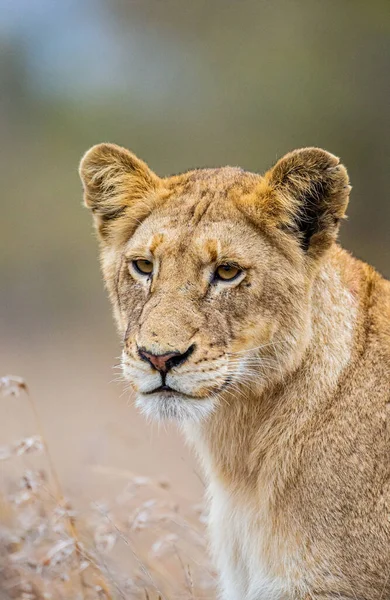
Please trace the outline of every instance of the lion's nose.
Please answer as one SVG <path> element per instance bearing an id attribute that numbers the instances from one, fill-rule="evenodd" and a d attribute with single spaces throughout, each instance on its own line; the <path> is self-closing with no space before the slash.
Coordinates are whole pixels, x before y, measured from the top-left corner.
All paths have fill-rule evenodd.
<path id="1" fill-rule="evenodd" d="M 182 353 L 178 352 L 171 352 L 160 354 L 155 354 L 151 352 L 144 348 L 138 348 L 138 352 L 141 359 L 147 362 L 153 366 L 156 370 L 163 373 L 167 373 L 172 368 L 181 364 L 186 361 L 189 356 L 193 353 L 195 346 L 194 344 L 188 348 L 186 352 Z"/>

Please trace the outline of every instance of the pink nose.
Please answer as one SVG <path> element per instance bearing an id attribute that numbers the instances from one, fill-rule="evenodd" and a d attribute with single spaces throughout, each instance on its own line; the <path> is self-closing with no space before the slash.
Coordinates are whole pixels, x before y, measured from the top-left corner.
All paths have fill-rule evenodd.
<path id="1" fill-rule="evenodd" d="M 190 355 L 194 352 L 195 348 L 195 344 L 192 344 L 184 353 L 176 352 L 172 352 L 160 354 L 154 354 L 148 351 L 144 348 L 138 348 L 138 352 L 141 359 L 147 362 L 158 371 L 162 373 L 167 373 L 171 369 L 176 366 L 180 365 L 188 359 Z"/>
<path id="2" fill-rule="evenodd" d="M 148 362 L 157 370 L 161 372 L 166 372 L 174 365 L 168 362 L 176 357 L 181 356 L 179 352 L 173 352 L 157 355 L 151 353 L 140 349 L 139 353 L 142 359 Z"/>

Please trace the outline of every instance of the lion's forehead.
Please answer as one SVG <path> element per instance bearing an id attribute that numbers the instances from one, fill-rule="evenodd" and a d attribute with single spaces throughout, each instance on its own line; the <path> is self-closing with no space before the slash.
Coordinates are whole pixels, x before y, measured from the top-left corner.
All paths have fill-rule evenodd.
<path id="1" fill-rule="evenodd" d="M 238 190 L 245 189 L 257 183 L 262 179 L 261 175 L 249 172 L 237 167 L 224 167 L 197 169 L 180 175 L 167 178 L 165 180 L 169 188 L 175 191 L 197 193 L 207 192 L 224 194 L 234 189 Z"/>
<path id="2" fill-rule="evenodd" d="M 237 205 L 237 198 L 255 189 L 262 179 L 259 175 L 253 174 L 236 167 L 224 167 L 213 169 L 201 169 L 165 179 L 154 200 L 155 207 L 137 228 L 129 242 L 128 247 L 140 245 L 149 246 L 155 251 L 159 247 L 172 252 L 176 249 L 182 255 L 184 249 L 204 254 L 205 248 L 217 240 L 220 246 L 219 251 L 227 251 L 242 247 L 243 239 L 259 236 Z"/>
<path id="3" fill-rule="evenodd" d="M 247 221 L 233 205 L 223 206 L 221 202 L 211 201 L 203 207 L 194 200 L 186 202 L 186 197 L 169 202 L 162 208 L 153 212 L 137 229 L 127 244 L 126 252 L 132 252 L 136 248 L 142 251 L 147 251 L 156 256 L 161 254 L 180 257 L 189 256 L 196 258 L 201 262 L 214 262 L 217 258 L 246 259 L 250 253 L 257 255 L 262 246 L 262 242 L 257 231 Z M 198 208 L 198 214 L 193 213 Z"/>

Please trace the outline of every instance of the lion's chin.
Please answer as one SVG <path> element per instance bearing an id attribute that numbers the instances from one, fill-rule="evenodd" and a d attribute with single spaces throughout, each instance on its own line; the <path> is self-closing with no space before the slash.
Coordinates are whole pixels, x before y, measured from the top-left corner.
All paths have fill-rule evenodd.
<path id="1" fill-rule="evenodd" d="M 165 420 L 173 420 L 181 422 L 189 420 L 198 422 L 206 419 L 213 411 L 215 407 L 215 402 L 212 398 L 200 399 L 192 398 L 178 392 L 158 392 L 154 393 L 144 394 L 138 393 L 136 400 L 136 405 L 145 416 L 158 421 Z"/>

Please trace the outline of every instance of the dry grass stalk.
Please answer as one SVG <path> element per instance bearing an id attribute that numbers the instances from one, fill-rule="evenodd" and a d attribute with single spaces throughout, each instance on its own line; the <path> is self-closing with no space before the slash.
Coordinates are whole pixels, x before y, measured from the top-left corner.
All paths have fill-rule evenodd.
<path id="1" fill-rule="evenodd" d="M 0 396 L 22 396 L 27 398 L 35 420 L 36 433 L 13 444 L 0 448 L 0 458 L 5 464 L 41 453 L 47 461 L 47 469 L 27 469 L 19 480 L 13 476 L 0 494 L 0 598 L 27 600 L 197 600 L 214 598 L 214 576 L 208 563 L 201 506 L 184 506 L 183 514 L 167 481 L 155 482 L 148 478 L 121 471 L 118 475 L 127 482 L 122 492 L 110 506 L 92 499 L 90 509 L 83 515 L 76 513 L 64 496 L 59 477 L 46 441 L 36 405 L 25 383 L 21 378 L 8 376 L 0 379 Z M 117 470 L 97 465 L 93 469 L 106 477 L 118 477 Z"/>

